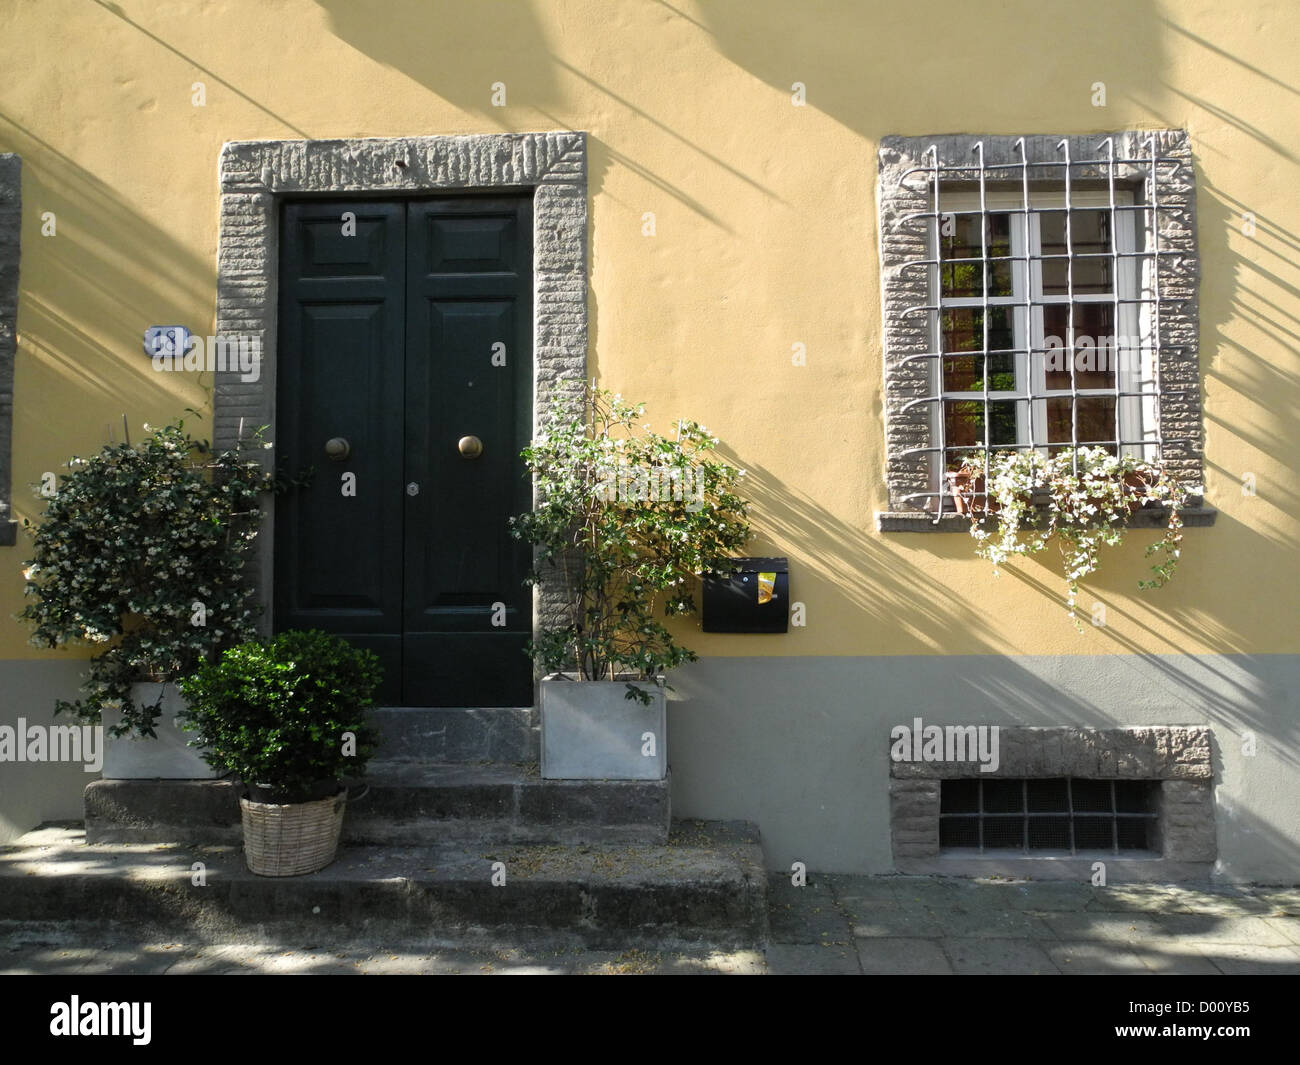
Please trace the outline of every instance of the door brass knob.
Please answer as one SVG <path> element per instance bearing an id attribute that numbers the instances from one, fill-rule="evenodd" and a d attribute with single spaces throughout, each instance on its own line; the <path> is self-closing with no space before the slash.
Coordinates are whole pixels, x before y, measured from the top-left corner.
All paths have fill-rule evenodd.
<path id="1" fill-rule="evenodd" d="M 345 438 L 339 437 L 329 439 L 324 446 L 324 449 L 328 458 L 334 461 L 342 461 L 349 457 L 350 453 L 350 444 Z"/>
<path id="2" fill-rule="evenodd" d="M 469 459 L 474 459 L 479 457 L 483 451 L 483 445 L 481 441 L 477 436 L 470 435 L 461 438 L 458 442 L 458 449 L 462 457 Z"/>

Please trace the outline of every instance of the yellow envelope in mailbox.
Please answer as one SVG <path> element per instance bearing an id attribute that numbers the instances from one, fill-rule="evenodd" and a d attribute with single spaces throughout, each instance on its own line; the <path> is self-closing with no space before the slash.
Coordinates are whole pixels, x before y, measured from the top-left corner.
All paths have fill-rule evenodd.
<path id="1" fill-rule="evenodd" d="M 756 576 L 758 577 L 757 600 L 759 604 L 764 604 L 771 601 L 773 597 L 776 576 L 776 572 L 761 572 Z"/>

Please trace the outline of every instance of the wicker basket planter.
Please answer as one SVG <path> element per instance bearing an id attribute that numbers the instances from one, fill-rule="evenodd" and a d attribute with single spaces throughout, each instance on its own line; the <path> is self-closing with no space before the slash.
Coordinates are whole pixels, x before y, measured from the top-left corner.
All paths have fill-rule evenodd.
<path id="1" fill-rule="evenodd" d="M 252 872 L 260 876 L 277 877 L 301 875 L 322 870 L 334 860 L 339 842 L 347 797 L 347 790 L 340 790 L 336 795 L 303 803 L 281 804 L 257 802 L 247 798 L 240 798 L 246 863 Z"/>

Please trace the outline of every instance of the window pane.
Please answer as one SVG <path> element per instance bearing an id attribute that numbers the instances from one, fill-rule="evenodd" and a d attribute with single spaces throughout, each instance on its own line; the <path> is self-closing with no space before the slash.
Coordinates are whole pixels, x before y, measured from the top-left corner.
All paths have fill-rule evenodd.
<path id="1" fill-rule="evenodd" d="M 1024 849 L 1024 822 L 1019 818 L 1003 818 L 988 818 L 984 823 L 984 844 L 986 849 Z"/>
<path id="2" fill-rule="evenodd" d="M 1065 779 L 1044 779 L 1042 780 L 1030 780 L 1027 785 L 1028 797 L 1028 808 L 1030 812 L 1068 812 L 1067 783 Z"/>
<path id="3" fill-rule="evenodd" d="M 1107 303 L 1081 303 L 1075 302 L 1073 319 L 1075 346 L 1074 363 L 1075 384 L 1079 388 L 1114 388 L 1118 357 L 1115 345 L 1114 306 Z M 1069 390 L 1071 382 L 1067 345 L 1070 321 L 1069 304 L 1048 304 L 1043 307 L 1043 335 L 1045 386 L 1048 390 Z"/>
<path id="4" fill-rule="evenodd" d="M 941 813 L 973 813 L 978 811 L 979 803 L 979 781 L 975 779 L 967 780 L 945 780 L 941 782 Z"/>
<path id="5" fill-rule="evenodd" d="M 1146 781 L 1122 781 L 1116 783 L 1116 807 L 1119 812 L 1147 813 L 1153 811 L 1155 794 L 1153 785 Z"/>
<path id="6" fill-rule="evenodd" d="M 1069 211 L 1070 245 L 1074 258 L 1072 279 L 1067 275 L 1066 210 L 1049 211 L 1039 214 L 1042 262 L 1041 266 L 1042 290 L 1044 294 L 1066 294 L 1072 290 L 1075 294 L 1092 293 L 1106 294 L 1112 291 L 1113 277 L 1112 242 L 1109 210 L 1105 209 L 1076 209 Z"/>
<path id="7" fill-rule="evenodd" d="M 1064 816 L 1060 817 L 1042 817 L 1029 819 L 1029 847 L 1033 849 L 1069 850 L 1071 845 L 1070 836 L 1070 818 Z"/>
<path id="8" fill-rule="evenodd" d="M 983 447 L 985 418 L 983 399 L 957 401 L 949 400 L 944 402 L 945 441 L 947 448 L 968 449 L 976 446 Z M 989 442 L 991 446 L 1013 445 L 1017 443 L 1016 401 L 993 401 L 988 402 Z"/>
<path id="9" fill-rule="evenodd" d="M 1118 846 L 1120 850 L 1151 850 L 1151 834 L 1152 821 L 1146 818 L 1126 818 L 1118 820 L 1117 827 Z"/>
<path id="10" fill-rule="evenodd" d="M 968 391 L 983 392 L 985 357 L 980 355 L 946 357 L 942 360 L 944 377 L 943 388 L 945 392 L 963 392 Z M 987 359 L 989 374 L 988 391 L 993 392 L 1015 392 L 1016 388 L 1013 357 L 1009 355 L 990 355 Z"/>
<path id="11" fill-rule="evenodd" d="M 1084 816 L 1075 818 L 1074 828 L 1076 849 L 1081 851 L 1096 850 L 1105 850 L 1110 851 L 1114 849 L 1113 822 L 1109 817 Z"/>
<path id="12" fill-rule="evenodd" d="M 1072 781 L 1071 786 L 1073 809 L 1077 812 L 1110 812 L 1112 808 L 1111 782 L 1104 780 L 1081 780 L 1077 779 Z"/>
<path id="13" fill-rule="evenodd" d="M 942 350 L 946 352 L 984 351 L 984 310 L 978 307 L 945 308 L 941 315 Z M 988 343 L 990 352 L 1010 350 L 1015 346 L 1014 323 L 1018 309 L 1007 306 L 989 307 L 988 322 Z M 1023 322 L 1024 316 L 1022 311 L 1019 317 Z M 1010 368 L 1009 356 L 1006 368 Z"/>
<path id="14" fill-rule="evenodd" d="M 1023 810 L 1023 783 L 1019 780 L 985 780 L 983 784 L 983 804 L 985 812 L 1018 812 Z"/>
<path id="15" fill-rule="evenodd" d="M 940 848 L 979 848 L 979 822 L 977 818 L 940 818 Z"/>
<path id="16" fill-rule="evenodd" d="M 989 296 L 1012 296 L 1012 263 L 1004 260 L 1011 256 L 1010 214 L 992 212 L 986 216 L 985 245 L 981 245 L 979 215 L 977 211 L 973 214 L 949 214 L 940 219 L 940 293 L 942 298 L 963 297 L 981 297 L 984 293 L 984 263 L 980 257 L 988 255 Z M 964 262 L 949 262 L 949 260 L 976 260 Z"/>
<path id="17" fill-rule="evenodd" d="M 1114 444 L 1109 442 L 1115 440 L 1115 400 L 1109 397 L 1081 397 L 1074 401 L 1077 405 L 1077 443 L 1081 445 L 1102 445 L 1113 454 L 1115 450 Z M 1068 446 L 1071 441 L 1071 400 L 1067 398 L 1046 400 L 1047 422 L 1047 439 L 1049 443 L 1063 443 Z M 1058 453 L 1058 449 L 1051 449 L 1052 453 Z"/>

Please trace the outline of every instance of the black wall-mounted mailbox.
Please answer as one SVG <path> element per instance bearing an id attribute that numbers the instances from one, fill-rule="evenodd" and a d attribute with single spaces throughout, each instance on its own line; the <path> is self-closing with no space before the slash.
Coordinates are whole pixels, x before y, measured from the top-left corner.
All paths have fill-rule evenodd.
<path id="1" fill-rule="evenodd" d="M 788 558 L 737 558 L 730 561 L 730 570 L 703 578 L 703 598 L 702 629 L 707 632 L 732 633 L 784 633 L 788 631 L 790 606 Z"/>

